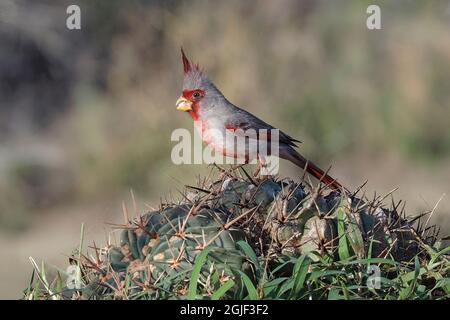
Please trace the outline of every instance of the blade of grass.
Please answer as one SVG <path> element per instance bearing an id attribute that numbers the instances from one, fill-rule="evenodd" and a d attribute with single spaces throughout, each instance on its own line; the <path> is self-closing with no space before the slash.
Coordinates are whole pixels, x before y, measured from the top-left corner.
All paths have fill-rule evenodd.
<path id="1" fill-rule="evenodd" d="M 342 297 L 339 293 L 339 288 L 334 287 L 329 290 L 328 296 L 328 300 L 341 300 L 342 298 Z"/>
<path id="2" fill-rule="evenodd" d="M 434 261 L 436 261 L 439 257 L 448 253 L 450 253 L 450 246 L 447 247 L 441 250 L 433 255 L 431 261 L 430 259 L 430 263 L 434 263 Z"/>
<path id="3" fill-rule="evenodd" d="M 258 298 L 257 291 L 250 278 L 243 272 L 239 270 L 238 271 L 244 284 L 246 289 L 247 289 L 248 297 L 251 300 L 258 300 Z"/>
<path id="4" fill-rule="evenodd" d="M 440 278 L 436 283 L 432 291 L 438 289 L 438 288 L 442 288 L 445 292 L 446 294 L 450 295 L 450 278 Z"/>
<path id="5" fill-rule="evenodd" d="M 415 256 L 415 265 L 414 276 L 412 280 L 409 285 L 401 290 L 399 294 L 399 300 L 404 300 L 409 298 L 413 292 L 415 287 L 417 278 L 419 277 L 420 271 L 420 264 L 417 256 Z"/>
<path id="6" fill-rule="evenodd" d="M 294 276 L 294 284 L 293 289 L 291 292 L 291 298 L 295 297 L 300 291 L 304 286 L 306 277 L 307 276 L 309 267 L 311 263 L 311 259 L 308 257 L 304 255 L 302 255 L 297 261 L 294 267 L 293 278 Z"/>
<path id="7" fill-rule="evenodd" d="M 390 259 L 380 258 L 372 258 L 368 259 L 359 259 L 347 262 L 346 264 L 350 265 L 355 264 L 385 264 L 389 265 L 398 266 L 399 264 L 399 263 L 395 261 Z"/>
<path id="8" fill-rule="evenodd" d="M 313 271 L 308 279 L 312 281 L 322 277 L 326 277 L 338 275 L 345 275 L 347 274 L 346 271 L 340 270 L 322 270 L 320 271 Z"/>
<path id="9" fill-rule="evenodd" d="M 81 263 L 82 253 L 84 237 L 84 223 L 82 223 L 81 226 L 80 236 L 80 240 L 78 252 L 78 261 L 79 265 Z"/>
<path id="10" fill-rule="evenodd" d="M 256 270 L 256 274 L 257 278 L 259 278 L 261 274 L 262 271 L 255 252 L 254 251 L 247 242 L 240 240 L 242 241 L 238 241 L 237 244 L 241 249 L 245 255 L 254 265 Z"/>
<path id="11" fill-rule="evenodd" d="M 346 230 L 345 231 L 344 214 L 345 216 L 343 205 L 342 205 L 344 200 L 341 200 L 341 203 L 337 210 L 337 225 L 339 241 L 338 246 L 339 244 L 338 251 L 339 257 L 341 260 L 345 260 L 349 258 L 350 256 L 348 245 Z"/>
<path id="12" fill-rule="evenodd" d="M 233 280 L 229 280 L 223 284 L 215 293 L 211 295 L 211 300 L 218 300 L 225 295 L 226 292 L 232 288 L 235 284 L 235 283 Z"/>
<path id="13" fill-rule="evenodd" d="M 27 289 L 25 294 L 23 295 L 29 299 L 33 298 L 32 297 L 33 286 L 35 273 L 35 269 L 33 267 L 31 278 Z"/>
<path id="14" fill-rule="evenodd" d="M 286 277 L 279 277 L 281 278 L 277 278 L 269 282 L 266 282 L 263 289 L 264 297 L 267 298 L 271 292 L 280 287 L 281 284 L 289 278 Z"/>
<path id="15" fill-rule="evenodd" d="M 348 233 L 347 237 L 354 252 L 357 254 L 358 258 L 362 258 L 365 254 L 364 249 L 364 243 L 362 235 L 360 228 L 360 226 L 356 217 L 358 213 L 350 212 L 345 212 L 345 210 L 343 210 L 345 213 L 347 218 L 348 224 Z"/>
<path id="16" fill-rule="evenodd" d="M 206 260 L 206 258 L 211 249 L 212 248 L 206 248 L 197 256 L 194 265 L 191 275 L 191 279 L 190 279 L 187 298 L 191 300 L 195 299 L 197 292 L 197 286 L 201 270 Z"/>
<path id="17" fill-rule="evenodd" d="M 30 256 L 29 259 L 33 267 L 36 271 L 36 274 L 38 278 L 44 287 L 47 291 L 52 300 L 57 300 L 59 299 L 59 295 L 55 295 L 49 286 L 45 278 L 45 275 L 42 275 L 42 271 L 39 268 L 34 259 Z"/>

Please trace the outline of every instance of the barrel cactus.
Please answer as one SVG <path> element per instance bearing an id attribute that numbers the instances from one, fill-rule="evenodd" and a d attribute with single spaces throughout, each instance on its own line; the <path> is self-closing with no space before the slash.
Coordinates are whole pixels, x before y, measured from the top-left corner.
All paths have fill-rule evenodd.
<path id="1" fill-rule="evenodd" d="M 83 288 L 65 289 L 63 297 L 94 298 L 141 298 L 156 299 L 196 297 L 214 298 L 214 293 L 223 286 L 221 298 L 240 298 L 248 285 L 261 285 L 261 281 L 277 274 L 284 279 L 289 279 L 289 275 L 298 271 L 295 261 L 308 262 L 310 269 L 341 265 L 356 274 L 351 278 L 366 277 L 365 265 L 350 262 L 373 258 L 407 265 L 413 259 L 427 260 L 436 251 L 430 251 L 437 239 L 436 229 L 430 228 L 423 230 L 416 224 L 420 219 L 407 219 L 397 204 L 388 209 L 382 205 L 383 196 L 370 200 L 355 194 L 341 194 L 319 185 L 314 187 L 305 181 L 296 182 L 290 179 L 279 179 L 275 177 L 251 178 L 242 167 L 228 170 L 221 169 L 214 179 L 206 180 L 197 186 L 187 186 L 177 203 L 161 204 L 160 209 L 145 213 L 119 226 L 120 236 L 116 244 L 109 244 L 101 249 L 95 248 L 95 260 L 79 253 L 72 259 L 83 269 Z M 329 284 L 318 288 L 315 297 L 321 298 L 324 293 L 336 296 L 336 292 L 329 292 L 336 281 L 331 279 Z M 288 289 L 281 289 L 274 297 L 291 297 Z M 447 267 L 439 271 L 439 277 L 448 277 L 448 258 L 445 258 Z M 269 296 L 275 292 L 272 288 L 267 293 L 263 284 L 259 294 Z M 310 298 L 315 290 L 309 285 Z M 197 289 L 192 297 L 192 285 Z"/>
<path id="2" fill-rule="evenodd" d="M 313 252 L 322 253 L 326 250 L 333 253 L 340 242 L 348 241 L 349 253 L 364 257 L 370 249 L 372 257 L 384 257 L 391 255 L 398 260 L 406 260 L 418 252 L 415 240 L 414 230 L 406 218 L 401 215 L 395 207 L 391 210 L 385 209 L 378 200 L 371 201 L 359 199 L 356 195 L 342 195 L 336 192 L 328 192 L 324 189 L 316 188 L 288 179 L 279 180 L 269 177 L 256 181 L 252 179 L 231 175 L 206 187 L 220 200 L 207 202 L 210 207 L 226 211 L 232 217 L 241 215 L 245 212 L 252 212 L 236 223 L 236 228 L 244 230 L 248 241 L 253 241 L 252 246 L 258 251 L 262 247 L 257 242 L 264 240 L 262 248 L 270 248 L 272 253 L 293 255 Z M 197 198 L 202 191 L 196 190 L 190 198 Z"/>
<path id="3" fill-rule="evenodd" d="M 248 270 L 248 264 L 235 244 L 239 241 L 245 240 L 245 233 L 231 225 L 227 226 L 226 212 L 205 206 L 200 203 L 196 205 L 171 205 L 159 211 L 147 212 L 126 226 L 120 233 L 120 245 L 107 247 L 105 271 L 110 267 L 114 274 L 119 274 L 119 282 L 124 280 L 128 275 L 130 280 L 143 286 L 148 285 L 147 297 L 158 297 L 159 292 L 152 290 L 150 284 L 155 285 L 168 291 L 185 292 L 189 284 L 190 273 L 198 256 L 205 248 L 209 248 L 208 257 L 208 263 L 201 268 L 201 275 L 205 278 L 213 274 L 217 275 L 223 279 L 237 274 L 237 270 Z M 112 277 L 98 278 L 85 291 L 92 295 L 106 292 L 105 288 L 98 285 L 102 281 L 107 281 L 106 291 L 117 288 L 117 280 Z M 131 293 L 136 294 L 140 293 L 140 288 L 136 287 Z"/>

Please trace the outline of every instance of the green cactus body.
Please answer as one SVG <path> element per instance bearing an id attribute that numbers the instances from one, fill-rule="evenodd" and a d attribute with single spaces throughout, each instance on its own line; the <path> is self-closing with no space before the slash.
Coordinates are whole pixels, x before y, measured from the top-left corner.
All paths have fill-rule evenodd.
<path id="1" fill-rule="evenodd" d="M 87 286 L 81 291 L 88 296 L 108 295 L 114 298 L 124 298 L 121 287 L 129 286 L 128 295 L 156 299 L 167 297 L 172 299 L 185 297 L 196 262 L 205 248 L 209 250 L 206 260 L 199 270 L 199 287 L 196 294 L 208 296 L 221 285 L 232 279 L 235 285 L 224 295 L 228 299 L 245 292 L 241 270 L 250 278 L 255 288 L 259 264 L 264 264 L 267 257 L 271 257 L 267 268 L 275 267 L 278 257 L 293 259 L 305 254 L 315 263 L 324 259 L 343 261 L 354 259 L 394 257 L 400 261 L 409 261 L 419 250 L 413 228 L 393 210 L 389 211 L 372 202 L 365 203 L 358 198 L 343 197 L 334 191 L 323 195 L 321 190 L 312 190 L 300 183 L 289 180 L 279 180 L 269 177 L 253 180 L 235 176 L 229 177 L 203 186 L 197 191 L 189 190 L 189 195 L 179 204 L 164 205 L 162 210 L 145 213 L 121 231 L 119 244 L 108 247 L 107 262 L 100 266 L 102 271 L 92 274 Z M 253 253 L 244 252 L 241 240 L 246 242 Z M 283 272 L 291 272 L 289 265 L 284 265 Z M 116 273 L 114 278 L 111 274 L 111 270 Z"/>

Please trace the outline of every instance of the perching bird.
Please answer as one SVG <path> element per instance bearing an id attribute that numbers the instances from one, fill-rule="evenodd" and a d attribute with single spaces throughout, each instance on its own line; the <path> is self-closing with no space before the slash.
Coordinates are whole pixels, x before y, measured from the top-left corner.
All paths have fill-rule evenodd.
<path id="1" fill-rule="evenodd" d="M 239 159 L 245 157 L 246 162 L 253 160 L 247 149 L 245 154 L 237 151 L 233 144 L 228 144 L 225 137 L 232 137 L 235 132 L 241 133 L 240 129 L 244 131 L 252 129 L 259 133 L 256 137 L 257 141 L 264 139 L 269 145 L 266 150 L 270 151 L 271 136 L 269 131 L 275 128 L 248 112 L 230 103 L 201 70 L 190 62 L 181 48 L 184 71 L 183 91 L 176 103 L 177 110 L 188 112 L 194 121 L 195 126 L 200 133 L 202 139 L 207 145 L 223 155 Z M 279 157 L 290 161 L 306 171 L 329 187 L 339 192 L 347 190 L 343 186 L 313 163 L 307 160 L 294 149 L 300 141 L 291 137 L 280 130 L 278 134 Z M 256 157 L 260 164 L 264 165 L 264 158 L 257 152 Z M 267 129 L 267 133 L 260 129 Z"/>

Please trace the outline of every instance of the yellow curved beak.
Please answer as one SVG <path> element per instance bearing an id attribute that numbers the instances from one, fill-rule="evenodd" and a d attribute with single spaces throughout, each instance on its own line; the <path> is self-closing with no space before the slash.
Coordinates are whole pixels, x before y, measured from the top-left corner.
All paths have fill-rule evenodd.
<path id="1" fill-rule="evenodd" d="M 188 100 L 182 96 L 180 96 L 176 103 L 176 106 L 177 110 L 184 111 L 188 111 L 192 110 L 192 102 Z"/>

